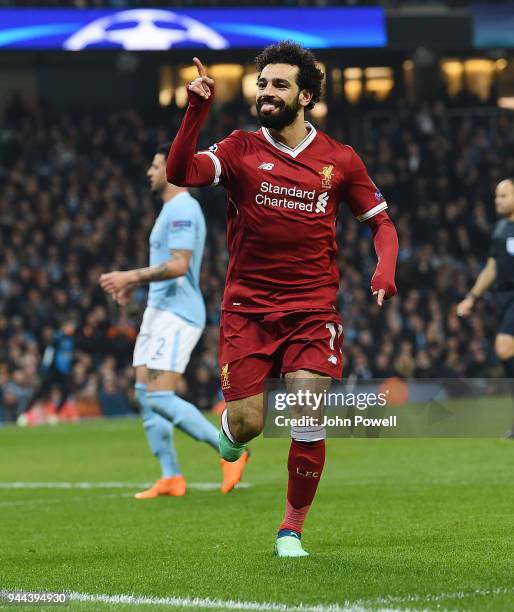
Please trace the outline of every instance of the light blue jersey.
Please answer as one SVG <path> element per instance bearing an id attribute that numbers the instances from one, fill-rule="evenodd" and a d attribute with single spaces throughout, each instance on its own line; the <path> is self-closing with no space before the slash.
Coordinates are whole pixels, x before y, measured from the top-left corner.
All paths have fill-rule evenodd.
<path id="1" fill-rule="evenodd" d="M 178 278 L 150 283 L 148 305 L 154 308 L 171 312 L 195 326 L 204 327 L 206 318 L 204 301 L 200 291 L 200 271 L 206 234 L 205 220 L 199 203 L 186 191 L 165 202 L 150 234 L 150 266 L 158 265 L 170 260 L 170 249 L 184 249 L 191 250 L 192 254 L 186 275 Z"/>

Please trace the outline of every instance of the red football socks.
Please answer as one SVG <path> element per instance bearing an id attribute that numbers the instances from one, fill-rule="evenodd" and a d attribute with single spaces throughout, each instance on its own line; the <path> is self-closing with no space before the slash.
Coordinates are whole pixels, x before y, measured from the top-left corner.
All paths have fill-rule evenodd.
<path id="1" fill-rule="evenodd" d="M 285 514 L 279 529 L 291 529 L 301 534 L 305 519 L 314 498 L 325 462 L 325 441 L 307 442 L 300 442 L 293 439 L 291 443 L 288 461 L 288 469 L 289 475 L 286 507 Z"/>

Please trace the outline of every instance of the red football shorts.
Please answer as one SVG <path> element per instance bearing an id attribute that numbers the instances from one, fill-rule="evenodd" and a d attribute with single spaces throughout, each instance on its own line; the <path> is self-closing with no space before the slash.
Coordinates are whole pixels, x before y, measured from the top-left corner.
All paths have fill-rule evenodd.
<path id="1" fill-rule="evenodd" d="M 321 373 L 338 379 L 342 378 L 342 351 L 343 331 L 339 314 L 335 311 L 318 311 L 307 310 L 269 313 L 240 313 L 223 311 L 221 319 L 219 360 L 222 389 L 226 402 L 258 394 L 264 391 L 264 381 L 268 378 L 278 378 L 283 374 L 303 369 Z"/>

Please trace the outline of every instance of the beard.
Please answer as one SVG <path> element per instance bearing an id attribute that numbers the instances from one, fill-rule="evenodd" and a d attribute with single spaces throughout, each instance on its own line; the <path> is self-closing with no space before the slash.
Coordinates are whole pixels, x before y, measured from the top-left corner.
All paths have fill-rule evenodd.
<path id="1" fill-rule="evenodd" d="M 161 195 L 164 191 L 166 187 L 167 183 L 161 183 L 157 182 L 153 185 L 150 185 L 150 193 L 154 196 L 160 197 Z"/>
<path id="2" fill-rule="evenodd" d="M 260 98 L 257 102 L 256 109 L 260 122 L 262 126 L 271 129 L 280 130 L 292 124 L 295 120 L 301 106 L 299 102 L 299 96 L 289 105 L 283 102 L 277 102 L 268 98 Z M 262 104 L 270 103 L 274 104 L 278 110 L 270 114 L 265 114 L 261 112 Z"/>

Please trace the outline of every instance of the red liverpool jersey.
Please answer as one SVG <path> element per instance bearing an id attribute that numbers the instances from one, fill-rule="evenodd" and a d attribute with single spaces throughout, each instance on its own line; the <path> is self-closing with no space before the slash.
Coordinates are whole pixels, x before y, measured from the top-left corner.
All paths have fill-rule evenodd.
<path id="1" fill-rule="evenodd" d="M 362 161 L 352 148 L 336 141 L 307 123 L 308 133 L 304 140 L 293 149 L 275 140 L 265 127 L 253 133 L 237 130 L 202 154 L 210 155 L 215 167 L 214 185 L 220 183 L 228 190 L 227 235 L 229 258 L 223 308 L 230 311 L 263 312 L 306 309 L 330 309 L 334 308 L 339 284 L 339 271 L 337 263 L 336 220 L 340 201 L 347 203 L 358 220 L 365 221 L 387 208 L 384 198 L 370 178 Z"/>

